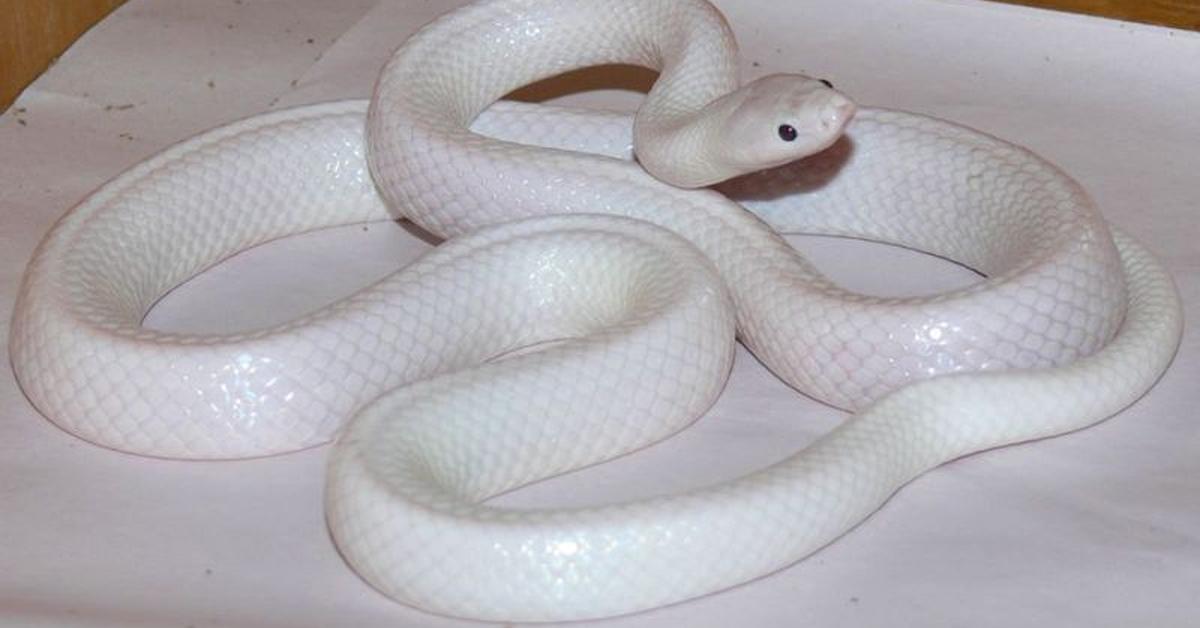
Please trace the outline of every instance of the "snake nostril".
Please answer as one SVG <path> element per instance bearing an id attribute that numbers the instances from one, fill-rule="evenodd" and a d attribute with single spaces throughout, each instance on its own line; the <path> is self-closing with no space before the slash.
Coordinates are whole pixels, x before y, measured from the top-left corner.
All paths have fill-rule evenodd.
<path id="1" fill-rule="evenodd" d="M 831 81 L 830 81 L 826 79 L 822 78 L 817 80 L 823 84 L 827 87 L 831 89 L 835 88 Z"/>

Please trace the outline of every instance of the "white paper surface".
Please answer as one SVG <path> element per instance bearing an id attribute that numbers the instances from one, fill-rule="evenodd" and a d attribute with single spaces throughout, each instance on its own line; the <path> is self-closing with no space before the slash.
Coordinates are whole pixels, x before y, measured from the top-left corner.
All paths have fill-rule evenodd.
<path id="1" fill-rule="evenodd" d="M 1108 422 L 1073 435 L 974 455 L 921 476 L 854 531 L 796 566 L 736 589 L 660 610 L 598 623 L 607 626 L 1194 626 L 1200 624 L 1200 426 L 1197 417 L 1200 342 L 1189 328 L 1176 363 L 1148 397 Z M 446 626 L 472 623 L 436 617 L 391 602 L 360 581 L 338 556 L 325 530 L 321 499 L 325 448 L 258 460 L 214 463 L 146 459 L 102 449 L 63 433 L 35 412 L 7 372 L 0 374 L 0 624 L 27 626 Z M 739 35 L 747 78 L 773 71 L 800 71 L 829 78 L 860 102 L 919 111 L 965 123 L 1035 149 L 1082 181 L 1111 220 L 1146 242 L 1173 270 L 1190 312 L 1200 304 L 1200 35 L 1184 32 L 970 1 L 780 3 L 718 0 Z M 86 35 L 0 119 L 0 306 L 5 331 L 23 264 L 53 221 L 97 185 L 146 156 L 206 128 L 272 108 L 330 99 L 367 96 L 378 67 L 409 32 L 458 1 L 133 0 Z M 582 503 L 644 495 L 713 482 L 779 460 L 841 420 L 841 414 L 793 393 L 742 351 L 726 394 L 694 429 L 644 452 L 504 497 L 506 504 Z M 240 255 L 170 294 L 150 316 L 154 326 L 199 331 L 251 327 L 284 320 L 350 293 L 420 254 L 429 247 L 395 225 L 345 228 L 286 240 Z M 839 280 L 865 291 L 930 291 L 972 280 L 968 272 L 935 259 L 877 246 L 799 237 L 794 241 Z M 570 99 L 632 105 L 637 96 L 609 91 Z"/>

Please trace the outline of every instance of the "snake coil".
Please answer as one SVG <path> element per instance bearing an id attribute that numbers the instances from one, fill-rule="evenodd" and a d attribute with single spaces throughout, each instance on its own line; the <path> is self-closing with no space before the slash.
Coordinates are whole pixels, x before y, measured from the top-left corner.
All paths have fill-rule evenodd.
<path id="1" fill-rule="evenodd" d="M 1167 273 L 1141 246 L 1108 226 L 1076 182 L 1026 150 L 959 126 L 909 113 L 863 108 L 834 147 L 796 163 L 783 162 L 832 143 L 851 110 L 833 91 L 796 78 L 738 86 L 732 36 L 720 13 L 702 0 L 486 0 L 440 18 L 407 41 L 384 69 L 372 100 L 319 104 L 249 118 L 173 146 L 106 184 L 63 217 L 38 247 L 23 280 L 11 330 L 11 359 L 24 391 L 43 414 L 74 434 L 109 447 L 154 456 L 225 459 L 289 451 L 333 440 L 327 484 L 328 523 L 345 558 L 368 582 L 398 600 L 438 613 L 507 621 L 578 619 L 632 612 L 726 588 L 793 563 L 851 528 L 914 476 L 975 450 L 1077 430 L 1122 410 L 1151 387 L 1173 357 L 1182 325 L 1178 297 Z M 778 377 L 811 396 L 857 413 L 795 456 L 741 478 L 677 495 L 578 509 L 515 511 L 485 504 L 487 497 L 644 446 L 681 428 L 704 412 L 725 385 L 735 333 Z M 155 301 L 179 283 L 241 250 L 276 238 L 333 225 L 389 219 L 394 210 L 450 241 L 406 269 L 306 317 L 267 329 L 224 335 L 187 335 L 147 329 L 140 323 Z M 957 260 L 987 276 L 974 286 L 933 297 L 877 298 L 847 292 L 822 276 L 778 234 L 796 231 L 845 235 L 902 244 Z M 508 91 L 548 75 L 599 63 L 636 63 L 662 72 L 638 116 L 494 102 Z M 716 190 L 684 190 L 659 179 L 701 186 L 738 174 Z M 739 136 L 748 144 L 715 153 Z M 632 162 L 631 137 L 646 168 Z"/>

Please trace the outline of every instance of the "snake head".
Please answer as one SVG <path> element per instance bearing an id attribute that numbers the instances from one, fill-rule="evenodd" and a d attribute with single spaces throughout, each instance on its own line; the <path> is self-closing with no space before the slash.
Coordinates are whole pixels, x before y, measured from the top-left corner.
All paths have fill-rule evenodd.
<path id="1" fill-rule="evenodd" d="M 819 152 L 833 144 L 841 135 L 857 109 L 855 103 L 832 87 L 829 82 L 796 74 L 773 74 L 753 81 L 725 97 L 725 119 L 719 130 L 719 144 L 724 154 L 721 158 L 730 170 L 743 174 L 782 165 Z"/>

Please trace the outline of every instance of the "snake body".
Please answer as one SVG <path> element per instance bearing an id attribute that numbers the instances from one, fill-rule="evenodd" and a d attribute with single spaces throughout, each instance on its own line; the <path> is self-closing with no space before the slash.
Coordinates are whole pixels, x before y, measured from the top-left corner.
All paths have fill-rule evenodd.
<path id="1" fill-rule="evenodd" d="M 441 17 L 408 40 L 385 66 L 372 101 L 327 103 L 257 116 L 184 141 L 116 178 L 63 217 L 37 249 L 22 284 L 11 332 L 12 365 L 38 410 L 66 429 L 104 446 L 150 455 L 195 458 L 243 457 L 295 450 L 332 440 L 327 488 L 328 524 L 345 559 L 372 585 L 398 600 L 438 613 L 504 621 L 578 619 L 633 612 L 716 591 L 784 567 L 843 534 L 912 477 L 975 450 L 1077 430 L 1120 411 L 1151 387 L 1173 356 L 1182 325 L 1178 297 L 1167 273 L 1138 243 L 1110 229 L 1075 181 L 1025 150 L 950 123 L 891 110 L 860 109 L 844 140 L 805 160 L 788 162 L 832 144 L 852 111 L 839 94 L 798 76 L 738 85 L 731 31 L 716 10 L 702 0 L 486 0 Z M 489 496 L 640 448 L 686 426 L 717 398 L 729 369 L 736 336 L 790 386 L 857 414 L 804 451 L 748 476 L 677 495 L 580 509 L 524 511 L 488 506 Z M 314 228 L 389 218 L 393 211 L 450 240 L 413 265 L 307 317 L 268 329 L 214 337 L 146 330 L 140 321 L 161 294 L 245 247 Z M 933 297 L 886 299 L 850 293 L 825 278 L 778 235 L 786 230 L 845 235 L 902 244 L 957 260 L 988 277 L 972 287 Z M 508 92 L 544 76 L 599 63 L 636 63 L 662 71 L 638 116 L 494 102 Z M 733 177 L 716 191 L 689 189 Z"/>

